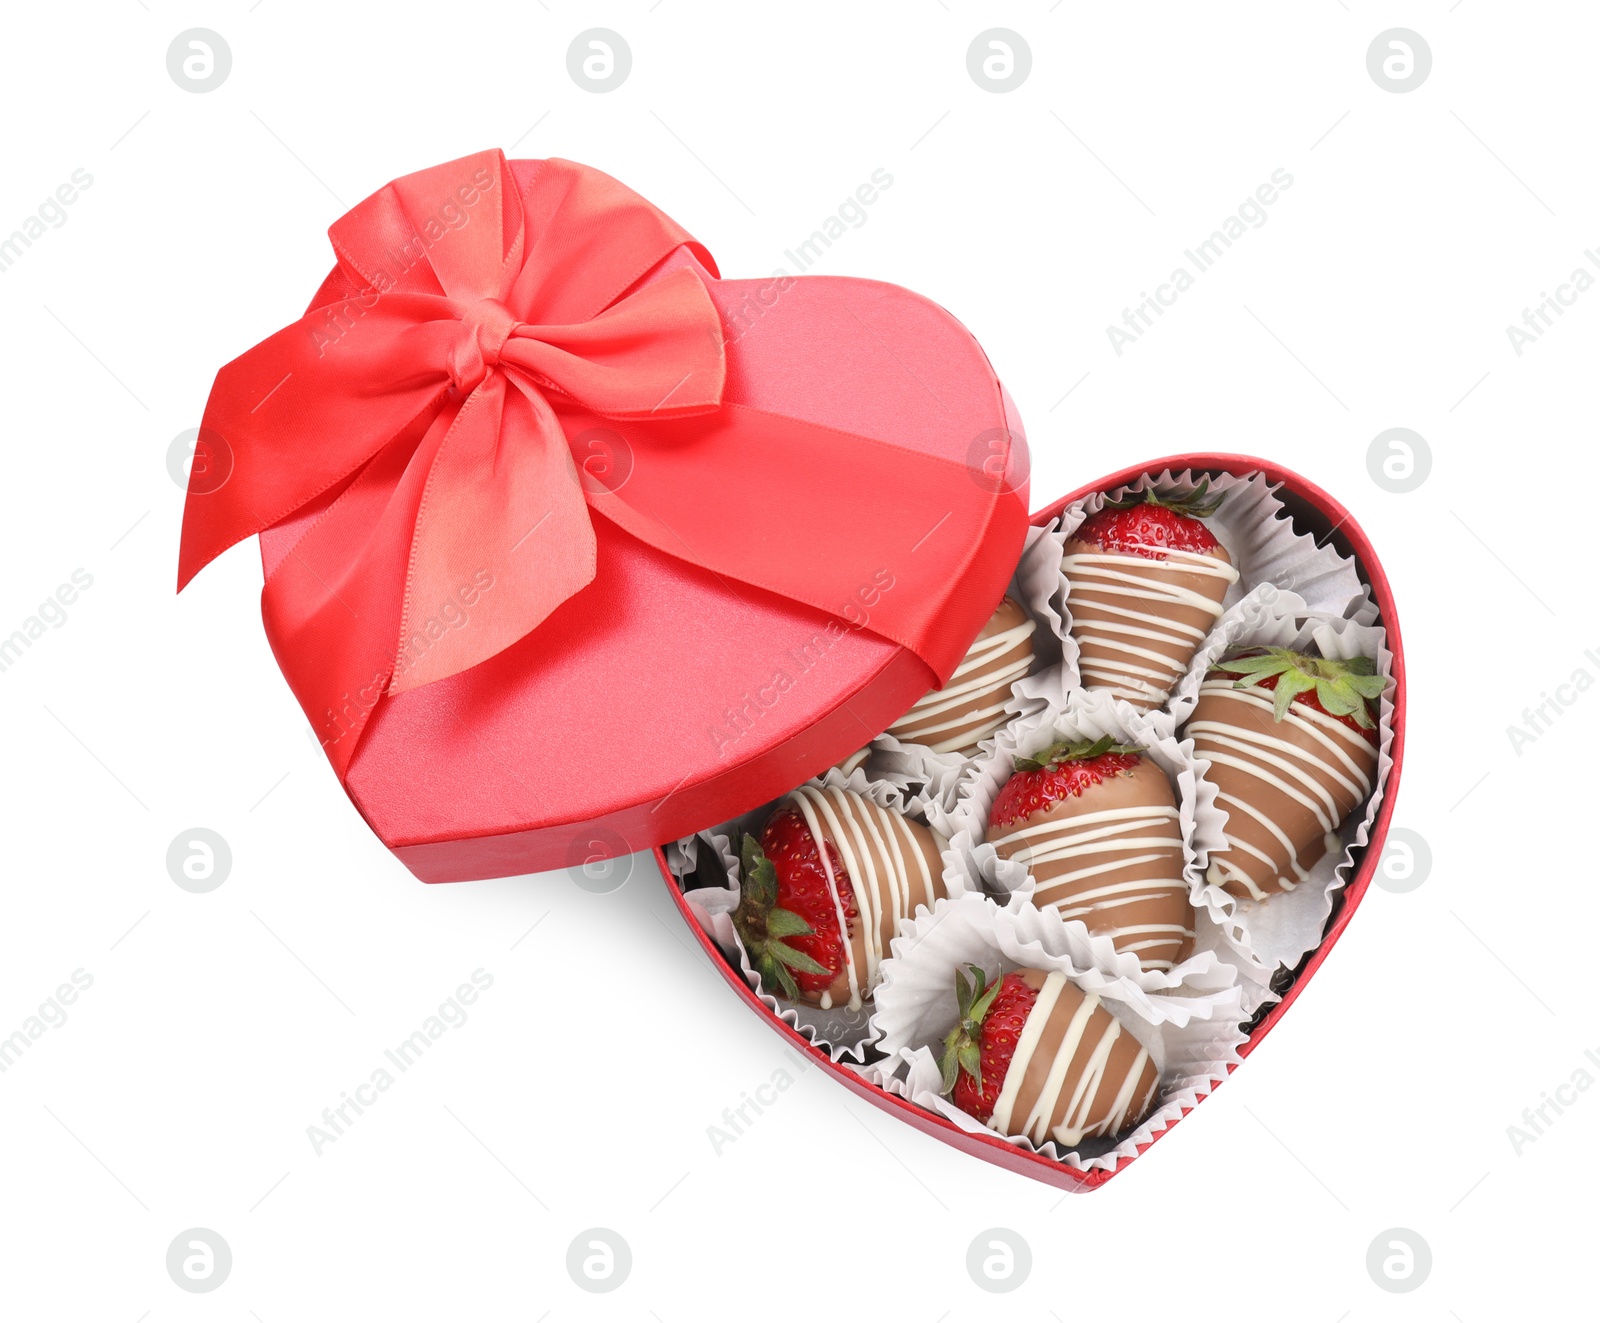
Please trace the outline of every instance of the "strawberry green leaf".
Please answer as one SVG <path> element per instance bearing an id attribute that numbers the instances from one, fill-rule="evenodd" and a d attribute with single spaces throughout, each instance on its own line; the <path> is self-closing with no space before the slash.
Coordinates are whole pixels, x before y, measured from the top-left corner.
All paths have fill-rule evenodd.
<path id="1" fill-rule="evenodd" d="M 1327 713 L 1337 716 L 1351 715 L 1364 706 L 1360 696 L 1344 690 L 1331 681 L 1319 678 L 1316 682 L 1317 699 Z"/>
<path id="2" fill-rule="evenodd" d="M 800 935 L 811 935 L 815 930 L 798 914 L 786 909 L 775 907 L 768 912 L 767 921 L 767 930 L 770 936 L 779 938 Z"/>
<path id="3" fill-rule="evenodd" d="M 958 1077 L 959 1067 L 955 1045 L 953 1041 L 960 1033 L 959 1028 L 952 1030 L 946 1041 L 946 1049 L 941 1058 L 941 1094 L 948 1095 L 953 1089 Z"/>
<path id="4" fill-rule="evenodd" d="M 958 1021 L 946 1036 L 940 1060 L 943 1094 L 949 1094 L 956 1084 L 960 1071 L 964 1070 L 981 1085 L 981 1055 L 976 1040 L 981 1030 L 983 1017 L 987 1012 L 1000 985 L 999 974 L 991 983 L 982 967 L 969 963 L 970 979 L 960 968 L 954 972 L 958 1010 Z"/>
<path id="5" fill-rule="evenodd" d="M 1105 500 L 1104 507 L 1115 509 L 1130 509 L 1141 504 L 1164 507 L 1196 519 L 1208 518 L 1217 512 L 1225 498 L 1220 495 L 1207 498 L 1210 477 L 1202 477 L 1194 487 L 1186 492 L 1175 488 L 1160 489 L 1154 486 L 1117 500 Z"/>
<path id="6" fill-rule="evenodd" d="M 990 1008 L 998 993 L 1001 980 L 997 977 L 978 998 L 971 1006 L 966 1019 L 980 1023 Z"/>
<path id="7" fill-rule="evenodd" d="M 1255 688 L 1268 678 L 1276 676 L 1274 711 L 1275 720 L 1284 720 L 1295 697 L 1314 689 L 1319 703 L 1331 716 L 1351 718 L 1362 728 L 1371 729 L 1375 726 L 1373 705 L 1386 687 L 1384 679 L 1376 673 L 1376 660 L 1362 656 L 1345 659 L 1325 658 L 1270 646 L 1216 662 L 1215 670 L 1242 677 L 1233 682 L 1236 689 Z"/>
<path id="8" fill-rule="evenodd" d="M 1113 735 L 1103 735 L 1093 740 L 1058 741 L 1030 757 L 1013 757 L 1013 767 L 1016 772 L 1035 772 L 1054 768 L 1065 762 L 1089 760 L 1108 753 L 1121 754 L 1139 754 L 1144 752 L 1144 746 L 1119 744 Z"/>
<path id="9" fill-rule="evenodd" d="M 1292 656 L 1282 655 L 1283 650 L 1273 650 L 1272 652 L 1260 654 L 1249 654 L 1216 663 L 1218 669 L 1232 673 L 1253 676 L 1264 676 L 1282 673 L 1294 665 Z"/>
<path id="10" fill-rule="evenodd" d="M 983 977 L 981 969 L 974 965 L 968 965 L 972 975 L 971 981 L 959 968 L 955 971 L 958 1017 L 958 1023 L 967 1021 L 970 1017 L 970 1010 L 974 997 L 983 984 Z"/>
<path id="11" fill-rule="evenodd" d="M 763 961 L 759 971 L 765 988 L 771 980 L 777 982 L 787 1000 L 796 1001 L 800 999 L 800 991 L 798 985 L 789 971 L 780 960 L 768 959 Z"/>
<path id="12" fill-rule="evenodd" d="M 972 1077 L 981 1087 L 981 1056 L 978 1044 L 969 1038 L 959 1045 L 957 1055 L 959 1067 Z"/>
<path id="13" fill-rule="evenodd" d="M 755 837 L 747 833 L 743 838 L 741 854 L 745 890 L 751 893 L 753 904 L 764 907 L 771 905 L 776 896 L 777 888 L 776 870 L 764 853 Z"/>
<path id="14" fill-rule="evenodd" d="M 1297 671 L 1290 671 L 1281 675 L 1275 688 L 1274 721 L 1282 721 L 1288 712 L 1290 704 L 1296 695 L 1316 688 L 1319 682 L 1313 677 Z"/>
<path id="15" fill-rule="evenodd" d="M 785 966 L 792 970 L 808 974 L 827 975 L 830 971 L 812 957 L 780 940 L 769 937 L 766 943 L 766 951 Z"/>

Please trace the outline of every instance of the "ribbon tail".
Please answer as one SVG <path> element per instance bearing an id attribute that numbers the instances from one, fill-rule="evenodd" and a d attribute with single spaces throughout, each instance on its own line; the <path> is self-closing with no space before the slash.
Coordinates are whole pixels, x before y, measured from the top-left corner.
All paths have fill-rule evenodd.
<path id="1" fill-rule="evenodd" d="M 395 645 L 404 604 L 404 570 L 428 473 L 455 414 L 449 408 L 429 423 L 421 422 L 377 455 L 284 553 L 269 574 L 262 592 L 262 618 L 274 653 L 335 772 L 343 778 L 368 723 L 389 684 L 396 662 Z"/>
<path id="2" fill-rule="evenodd" d="M 418 513 L 390 692 L 399 693 L 472 667 L 517 642 L 595 577 L 595 538 L 581 484 L 558 419 L 536 391 L 508 391 L 504 373 L 489 375 L 463 406 L 435 456 Z"/>
<path id="3" fill-rule="evenodd" d="M 207 403 L 200 432 L 207 463 L 204 473 L 191 472 L 180 546 L 179 590 L 206 564 L 235 543 L 281 521 L 351 477 L 399 435 L 441 404 L 449 383 L 441 364 L 455 325 L 447 299 L 395 293 L 366 303 L 356 297 L 312 312 L 221 368 Z"/>

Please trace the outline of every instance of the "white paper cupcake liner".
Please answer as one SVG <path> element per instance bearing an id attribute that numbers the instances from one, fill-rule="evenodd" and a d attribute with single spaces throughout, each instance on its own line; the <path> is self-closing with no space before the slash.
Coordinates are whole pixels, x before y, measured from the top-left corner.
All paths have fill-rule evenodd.
<path id="1" fill-rule="evenodd" d="M 1194 710 L 1205 671 L 1226 653 L 1254 646 L 1282 646 L 1334 658 L 1372 656 L 1386 684 L 1380 699 L 1378 762 L 1374 788 L 1366 803 L 1347 818 L 1338 832 L 1344 849 L 1326 854 L 1294 890 L 1275 894 L 1262 901 L 1241 901 L 1203 879 L 1209 859 L 1201 858 L 1193 900 L 1207 910 L 1240 960 L 1241 974 L 1262 984 L 1281 966 L 1293 969 L 1304 955 L 1320 943 L 1338 891 L 1350 877 L 1356 851 L 1367 844 L 1393 765 L 1393 659 L 1382 628 L 1339 617 L 1283 611 L 1268 605 L 1257 611 L 1242 611 L 1209 637 L 1173 696 L 1171 718 L 1180 728 Z M 1201 755 L 1193 757 L 1203 782 L 1210 764 Z M 1208 834 L 1201 853 L 1214 847 Z"/>
<path id="2" fill-rule="evenodd" d="M 881 735 L 868 746 L 863 769 L 871 778 L 893 786 L 909 797 L 914 797 L 930 804 L 948 804 L 953 802 L 960 778 L 970 760 L 958 752 L 939 754 L 927 746 L 905 743 L 890 735 Z M 980 748 L 993 742 L 991 737 L 980 743 Z"/>
<path id="3" fill-rule="evenodd" d="M 743 890 L 738 846 L 746 832 L 759 837 L 763 826 L 781 801 L 773 801 L 732 821 L 667 846 L 668 868 L 687 885 L 683 896 L 700 927 L 716 940 L 769 1011 L 835 1060 L 865 1062 L 873 1039 L 870 1020 L 873 1004 L 870 998 L 854 1010 L 842 1005 L 827 1009 L 778 999 L 764 991 L 732 920 Z M 926 824 L 928 804 L 919 796 L 910 796 L 886 781 L 869 779 L 862 768 L 845 775 L 835 768 L 807 784 L 855 791 L 879 806 Z M 727 885 L 691 886 L 689 880 L 703 878 L 706 871 L 717 871 Z M 950 875 L 952 861 L 947 847 L 940 852 L 946 878 Z M 703 851 L 717 863 L 714 870 L 701 867 Z M 893 960 L 886 957 L 881 968 L 886 970 Z"/>
<path id="4" fill-rule="evenodd" d="M 1145 1120 L 1123 1136 L 1090 1140 L 1070 1150 L 1052 1141 L 1037 1146 L 1025 1138 L 1003 1137 L 1010 1143 L 1078 1170 L 1111 1167 L 1160 1133 L 1199 1101 L 1239 1062 L 1241 999 L 1231 968 L 1216 964 L 1206 982 L 1183 993 L 1151 994 L 1095 968 L 1082 968 L 1073 958 L 1065 926 L 1054 913 L 1028 908 L 1002 910 L 974 894 L 941 901 L 906 925 L 894 944 L 894 960 L 886 962 L 872 1020 L 884 1058 L 861 1073 L 885 1089 L 976 1134 L 997 1134 L 943 1098 L 937 1052 L 956 1017 L 954 971 L 972 962 L 992 974 L 1028 967 L 1061 972 L 1084 992 L 1099 995 L 1105 1008 L 1150 1051 L 1161 1077 L 1155 1106 Z"/>
<path id="5" fill-rule="evenodd" d="M 1029 527 L 1023 553 L 1008 591 L 1028 612 L 1037 625 L 1034 643 L 1035 660 L 1034 673 L 1058 665 L 1068 649 L 1076 653 L 1076 645 L 1071 639 L 1062 609 L 1060 571 L 1066 539 L 1057 522 L 1050 525 Z"/>
<path id="6" fill-rule="evenodd" d="M 1215 805 L 1215 789 L 1198 777 L 1191 742 L 1180 742 L 1148 715 L 1102 691 L 1073 690 L 1040 711 L 1016 720 L 998 735 L 994 747 L 973 761 L 951 812 L 930 806 L 929 822 L 950 839 L 950 853 L 964 865 L 960 873 L 947 873 L 946 887 L 954 895 L 960 882 L 1014 908 L 1032 906 L 1036 883 L 1023 862 L 1001 858 L 986 838 L 989 814 L 1000 790 L 1013 773 L 1013 757 L 1035 753 L 1058 739 L 1094 739 L 1110 734 L 1120 743 L 1143 745 L 1149 758 L 1166 774 L 1177 801 L 1184 862 L 1182 876 L 1192 900 L 1201 884 L 1203 852 L 1221 845 L 1224 818 Z M 1227 943 L 1207 908 L 1195 907 L 1196 940 L 1191 955 L 1170 970 L 1143 969 L 1136 954 L 1117 951 L 1111 936 L 1091 933 L 1082 919 L 1062 920 L 1070 953 L 1081 967 L 1092 966 L 1152 992 L 1181 988 L 1193 977 L 1207 978 Z"/>

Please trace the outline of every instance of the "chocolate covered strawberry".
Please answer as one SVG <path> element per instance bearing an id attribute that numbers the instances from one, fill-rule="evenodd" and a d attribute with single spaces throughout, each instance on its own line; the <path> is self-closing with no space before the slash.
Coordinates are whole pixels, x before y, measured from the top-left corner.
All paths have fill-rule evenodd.
<path id="1" fill-rule="evenodd" d="M 968 650 L 963 660 L 942 689 L 928 692 L 886 731 L 903 742 L 923 744 L 938 752 L 974 753 L 980 741 L 994 734 L 1004 723 L 1013 683 L 1027 675 L 1032 665 L 1035 622 L 1018 602 L 1006 595 Z"/>
<path id="2" fill-rule="evenodd" d="M 1083 921 L 1091 933 L 1109 935 L 1118 951 L 1134 953 L 1145 969 L 1168 969 L 1179 960 L 1193 935 L 1193 914 L 1184 880 L 1179 812 L 1167 775 L 1136 746 L 1118 744 L 1106 735 L 1094 741 L 1059 741 L 1034 756 L 1014 758 L 1015 773 L 1002 787 L 991 810 L 987 838 L 1001 857 L 1024 863 L 1035 880 L 1034 904 L 1056 909 L 1064 919 Z"/>
<path id="3" fill-rule="evenodd" d="M 1371 658 L 1330 659 L 1275 647 L 1250 650 L 1221 662 L 1209 672 L 1183 733 L 1193 738 L 1196 755 L 1210 762 L 1204 776 L 1217 788 L 1217 805 L 1227 813 L 1226 847 L 1212 853 L 1206 877 L 1236 897 L 1259 900 L 1301 884 L 1324 854 L 1338 848 L 1339 825 L 1372 793 L 1378 758 L 1378 701 L 1385 683 Z"/>
<path id="4" fill-rule="evenodd" d="M 1141 1121 L 1153 1103 L 1159 1076 L 1146 1048 L 1091 994 L 1085 994 L 1061 973 L 1024 968 L 990 980 L 979 966 L 955 971 L 958 1021 L 945 1040 L 941 1063 L 943 1091 L 958 1108 L 1002 1134 L 1074 1146 L 1087 1137 L 1117 1135 Z"/>
<path id="5" fill-rule="evenodd" d="M 764 825 L 759 841 L 746 834 L 742 846 L 743 884 L 733 921 L 766 993 L 829 1008 L 841 1002 L 857 1009 L 877 985 L 880 966 L 903 919 L 944 894 L 940 853 L 944 843 L 927 828 L 846 789 L 808 785 L 790 794 Z"/>
<path id="6" fill-rule="evenodd" d="M 1227 551 L 1203 521 L 1217 512 L 1223 498 L 1208 494 L 1209 478 L 1186 491 L 1151 489 L 1122 501 L 1109 502 L 1082 523 L 1066 544 L 1063 562 L 1071 633 L 1079 647 L 1079 672 L 1085 688 L 1103 689 L 1143 710 L 1162 705 L 1221 613 L 1225 592 L 1239 577 Z"/>

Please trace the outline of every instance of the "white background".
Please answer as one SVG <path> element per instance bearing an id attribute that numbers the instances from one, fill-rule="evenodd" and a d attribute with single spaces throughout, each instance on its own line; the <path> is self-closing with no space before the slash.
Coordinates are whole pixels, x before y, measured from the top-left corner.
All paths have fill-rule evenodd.
<path id="1" fill-rule="evenodd" d="M 1089 1317 L 1506 1319 L 1546 1294 L 1589 1292 L 1598 1089 L 1516 1153 L 1506 1129 L 1600 1051 L 1592 981 L 1595 692 L 1516 753 L 1505 728 L 1580 667 L 1594 675 L 1594 517 L 1587 501 L 1600 292 L 1586 295 L 1519 357 L 1505 331 L 1600 245 L 1593 13 L 1579 4 L 1393 3 L 1092 6 L 1076 0 L 715 7 L 683 1 L 490 5 L 108 2 L 8 7 L 0 70 L 6 149 L 0 235 L 83 167 L 94 183 L 0 279 L 7 410 L 0 636 L 82 567 L 94 583 L 0 680 L 7 863 L 0 881 L 0 1035 L 20 1027 L 76 968 L 94 984 L 0 1079 L 0 1316 L 33 1319 L 807 1318 L 875 1305 L 907 1320 Z M 238 548 L 174 597 L 181 494 L 165 469 L 168 444 L 197 421 L 215 368 L 297 315 L 331 263 L 325 226 L 391 177 L 489 146 L 583 160 L 621 177 L 707 242 L 728 275 L 764 275 L 880 166 L 895 182 L 816 269 L 903 282 L 944 304 L 977 333 L 1019 404 L 1035 449 L 1035 505 L 1127 463 L 1199 448 L 1268 454 L 1335 492 L 1381 548 L 1402 614 L 1412 688 L 1408 751 L 1396 820 L 1432 846 L 1432 874 L 1409 895 L 1373 890 L 1351 930 L 1279 1029 L 1220 1092 L 1100 1194 L 1074 1198 L 947 1150 L 809 1072 L 720 1156 L 706 1130 L 788 1059 L 692 948 L 646 858 L 616 893 L 587 895 L 563 873 L 431 889 L 415 882 L 364 827 L 316 751 L 260 632 L 254 548 Z M 469 1016 L 319 1157 L 305 1131 L 479 967 L 495 980 Z M 1279 167 L 1294 177 L 1268 216 L 1120 357 L 1105 331 Z M 235 1266 L 214 1295 L 185 1295 L 166 1275 L 167 1244 L 196 1225 L 226 1238 Z M 994 1225 L 1025 1237 L 1035 1266 L 1014 1294 L 983 1295 L 964 1268 L 968 1243 Z M 1394 1225 L 1426 1238 L 1433 1273 L 1413 1295 L 1380 1292 L 1364 1266 L 1369 1242 Z M 625 1237 L 634 1267 L 612 1295 L 582 1293 L 564 1268 L 568 1243 L 591 1225 Z M 222 833 L 235 859 L 224 886 L 189 895 L 167 877 L 168 843 L 195 825 Z M 595 25 L 625 36 L 634 69 L 614 93 L 580 91 L 565 69 L 568 43 Z M 1033 71 L 1016 92 L 985 92 L 966 72 L 968 43 L 997 24 L 1026 38 Z M 1434 66 L 1420 89 L 1394 95 L 1368 77 L 1367 46 L 1394 25 L 1423 34 Z M 1368 443 L 1398 425 L 1428 439 L 1433 471 L 1417 491 L 1393 495 L 1368 476 Z M 222 87 L 196 96 L 167 75 L 168 44 L 195 25 L 225 37 L 234 65 Z"/>

